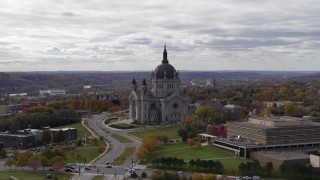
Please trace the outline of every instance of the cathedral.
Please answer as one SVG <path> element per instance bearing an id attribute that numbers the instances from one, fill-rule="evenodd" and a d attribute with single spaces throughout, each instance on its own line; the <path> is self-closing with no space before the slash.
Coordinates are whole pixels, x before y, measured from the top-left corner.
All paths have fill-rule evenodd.
<path id="1" fill-rule="evenodd" d="M 151 91 L 149 88 L 145 79 L 141 82 L 143 83 L 139 86 L 134 78 L 132 81 L 132 91 L 129 97 L 129 117 L 135 121 L 141 124 L 161 124 L 163 125 L 171 123 L 179 122 L 188 112 L 189 98 L 181 92 L 180 87 L 180 75 L 176 70 L 169 62 L 167 56 L 166 46 L 164 46 L 163 59 L 161 64 L 157 66 L 151 74 Z"/>

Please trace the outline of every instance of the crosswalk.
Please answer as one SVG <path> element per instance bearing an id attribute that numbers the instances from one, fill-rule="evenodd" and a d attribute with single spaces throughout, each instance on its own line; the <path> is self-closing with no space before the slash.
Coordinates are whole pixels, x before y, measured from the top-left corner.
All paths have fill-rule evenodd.
<path id="1" fill-rule="evenodd" d="M 82 173 L 85 174 L 95 176 L 104 176 L 113 177 L 116 175 L 112 174 L 108 174 L 98 173 Z M 123 175 L 117 175 L 118 177 Z"/>
<path id="2" fill-rule="evenodd" d="M 111 165 L 94 164 L 87 164 L 83 165 L 85 164 L 80 164 L 80 166 L 84 166 L 97 167 L 106 167 Z M 122 166 L 113 166 L 112 164 L 113 169 L 114 167 L 117 168 L 126 168 L 128 167 Z M 73 164 L 71 165 L 78 166 L 79 166 L 79 164 Z"/>

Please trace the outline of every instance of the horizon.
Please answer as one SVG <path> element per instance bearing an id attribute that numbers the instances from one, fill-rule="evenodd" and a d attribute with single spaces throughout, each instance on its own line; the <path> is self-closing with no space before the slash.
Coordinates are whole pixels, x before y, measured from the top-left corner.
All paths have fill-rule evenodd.
<path id="1" fill-rule="evenodd" d="M 0 73 L 43 73 L 51 73 L 62 72 L 60 73 L 67 72 L 149 72 L 153 70 L 119 70 L 109 71 L 91 70 L 78 70 L 80 71 L 72 70 L 58 70 L 56 71 L 1 71 Z M 273 72 L 286 73 L 291 72 L 316 73 L 320 73 L 320 70 L 316 71 L 302 71 L 304 70 L 298 71 L 290 71 L 284 70 L 286 71 L 270 70 L 178 70 L 176 71 L 185 72 Z"/>

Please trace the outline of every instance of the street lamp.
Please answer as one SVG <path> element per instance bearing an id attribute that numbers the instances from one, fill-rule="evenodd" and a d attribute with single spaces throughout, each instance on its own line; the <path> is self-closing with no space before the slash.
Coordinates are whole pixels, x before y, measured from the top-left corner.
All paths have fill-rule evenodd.
<path id="1" fill-rule="evenodd" d="M 80 177 L 80 155 L 79 154 L 77 155 L 78 161 L 78 165 L 79 175 Z"/>

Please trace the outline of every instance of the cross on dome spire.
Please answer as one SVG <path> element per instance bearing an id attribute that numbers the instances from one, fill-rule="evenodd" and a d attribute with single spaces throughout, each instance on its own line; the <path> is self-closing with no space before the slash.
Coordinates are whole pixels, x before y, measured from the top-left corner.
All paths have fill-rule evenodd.
<path id="1" fill-rule="evenodd" d="M 169 63 L 167 57 L 166 44 L 164 46 L 163 58 L 162 63 L 168 64 Z"/>

